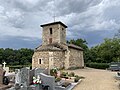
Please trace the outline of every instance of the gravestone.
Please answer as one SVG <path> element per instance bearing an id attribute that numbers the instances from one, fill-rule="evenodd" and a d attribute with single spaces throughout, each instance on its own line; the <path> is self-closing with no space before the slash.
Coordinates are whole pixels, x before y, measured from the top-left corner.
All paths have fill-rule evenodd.
<path id="1" fill-rule="evenodd" d="M 6 62 L 3 63 L 3 68 L 5 68 Z"/>
<path id="2" fill-rule="evenodd" d="M 16 69 L 15 72 L 15 84 L 16 84 L 20 85 L 21 83 L 21 74 L 20 69 Z"/>
<path id="3" fill-rule="evenodd" d="M 33 78 L 35 75 L 35 69 L 31 70 L 30 69 L 29 76 L 29 84 L 30 86 L 33 82 Z"/>
<path id="4" fill-rule="evenodd" d="M 3 78 L 5 74 L 5 72 L 2 67 L 2 65 L 0 65 L 0 84 L 3 84 Z"/>
<path id="5" fill-rule="evenodd" d="M 22 85 L 27 87 L 28 85 L 29 87 L 29 78 L 30 72 L 29 74 L 30 70 L 26 68 L 22 68 L 21 71 L 21 83 Z"/>
<path id="6" fill-rule="evenodd" d="M 35 76 L 36 78 L 39 74 L 40 76 L 40 73 L 48 74 L 48 69 L 36 68 L 35 69 Z"/>
<path id="7" fill-rule="evenodd" d="M 9 73 L 9 67 L 6 67 L 6 64 L 8 63 L 4 62 L 3 65 L 3 69 L 7 72 L 5 73 Z"/>
<path id="8" fill-rule="evenodd" d="M 42 82 L 42 84 L 45 88 L 45 86 L 49 86 L 49 90 L 55 90 L 55 77 L 54 76 L 50 76 L 43 73 L 40 73 L 40 77 Z"/>
<path id="9" fill-rule="evenodd" d="M 3 69 L 7 72 L 5 73 L 9 73 L 9 67 L 5 67 Z"/>

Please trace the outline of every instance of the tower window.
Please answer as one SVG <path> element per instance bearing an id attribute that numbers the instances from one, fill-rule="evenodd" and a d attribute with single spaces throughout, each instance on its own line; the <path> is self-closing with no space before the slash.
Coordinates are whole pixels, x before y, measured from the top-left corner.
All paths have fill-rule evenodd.
<path id="1" fill-rule="evenodd" d="M 50 34 L 54 33 L 52 32 L 52 28 L 48 29 L 50 30 Z"/>
<path id="2" fill-rule="evenodd" d="M 39 59 L 39 64 L 41 64 L 41 59 Z"/>

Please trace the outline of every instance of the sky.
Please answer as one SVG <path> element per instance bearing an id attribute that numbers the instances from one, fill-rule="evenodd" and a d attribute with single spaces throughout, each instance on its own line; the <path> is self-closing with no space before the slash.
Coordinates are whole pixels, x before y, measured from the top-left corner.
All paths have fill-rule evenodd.
<path id="1" fill-rule="evenodd" d="M 80 38 L 84 39 L 88 42 L 88 46 L 91 47 L 99 44 L 103 42 L 105 37 L 106 38 L 112 38 L 116 32 L 120 29 L 120 0 L 0 0 L 0 48 L 12 48 L 16 49 L 21 48 L 35 48 L 41 44 L 42 40 L 41 41 L 42 35 L 42 28 L 39 26 L 42 24 L 49 23 L 54 21 L 54 13 L 56 17 L 56 21 L 60 21 L 67 25 L 68 26 L 67 31 L 67 40 Z"/>

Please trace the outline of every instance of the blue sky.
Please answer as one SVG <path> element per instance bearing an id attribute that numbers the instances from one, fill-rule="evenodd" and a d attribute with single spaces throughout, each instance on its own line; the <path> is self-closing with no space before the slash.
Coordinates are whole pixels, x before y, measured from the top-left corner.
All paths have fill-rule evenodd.
<path id="1" fill-rule="evenodd" d="M 56 21 L 61 21 L 67 25 L 68 26 L 67 33 L 67 39 L 73 39 L 82 38 L 87 40 L 89 47 L 94 46 L 103 42 L 104 38 L 112 38 L 116 32 L 120 29 L 120 10 L 119 12 L 120 6 L 120 0 L 55 0 L 55 4 L 53 0 L 0 0 L 0 48 L 35 48 L 41 44 L 41 40 L 42 36 L 41 37 L 42 31 L 40 25 L 46 23 L 53 22 L 53 18 L 55 12 L 56 16 Z"/>

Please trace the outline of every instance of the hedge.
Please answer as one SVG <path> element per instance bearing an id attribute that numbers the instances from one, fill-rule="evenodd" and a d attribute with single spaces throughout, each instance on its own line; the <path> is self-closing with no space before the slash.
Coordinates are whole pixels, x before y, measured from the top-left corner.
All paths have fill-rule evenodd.
<path id="1" fill-rule="evenodd" d="M 24 67 L 30 67 L 31 69 L 32 65 L 18 65 L 12 66 L 8 65 L 6 66 L 10 68 L 10 71 L 15 71 L 15 69 L 20 69 Z"/>
<path id="2" fill-rule="evenodd" d="M 86 66 L 89 67 L 99 69 L 105 69 L 109 68 L 109 64 L 107 63 L 87 63 Z"/>

